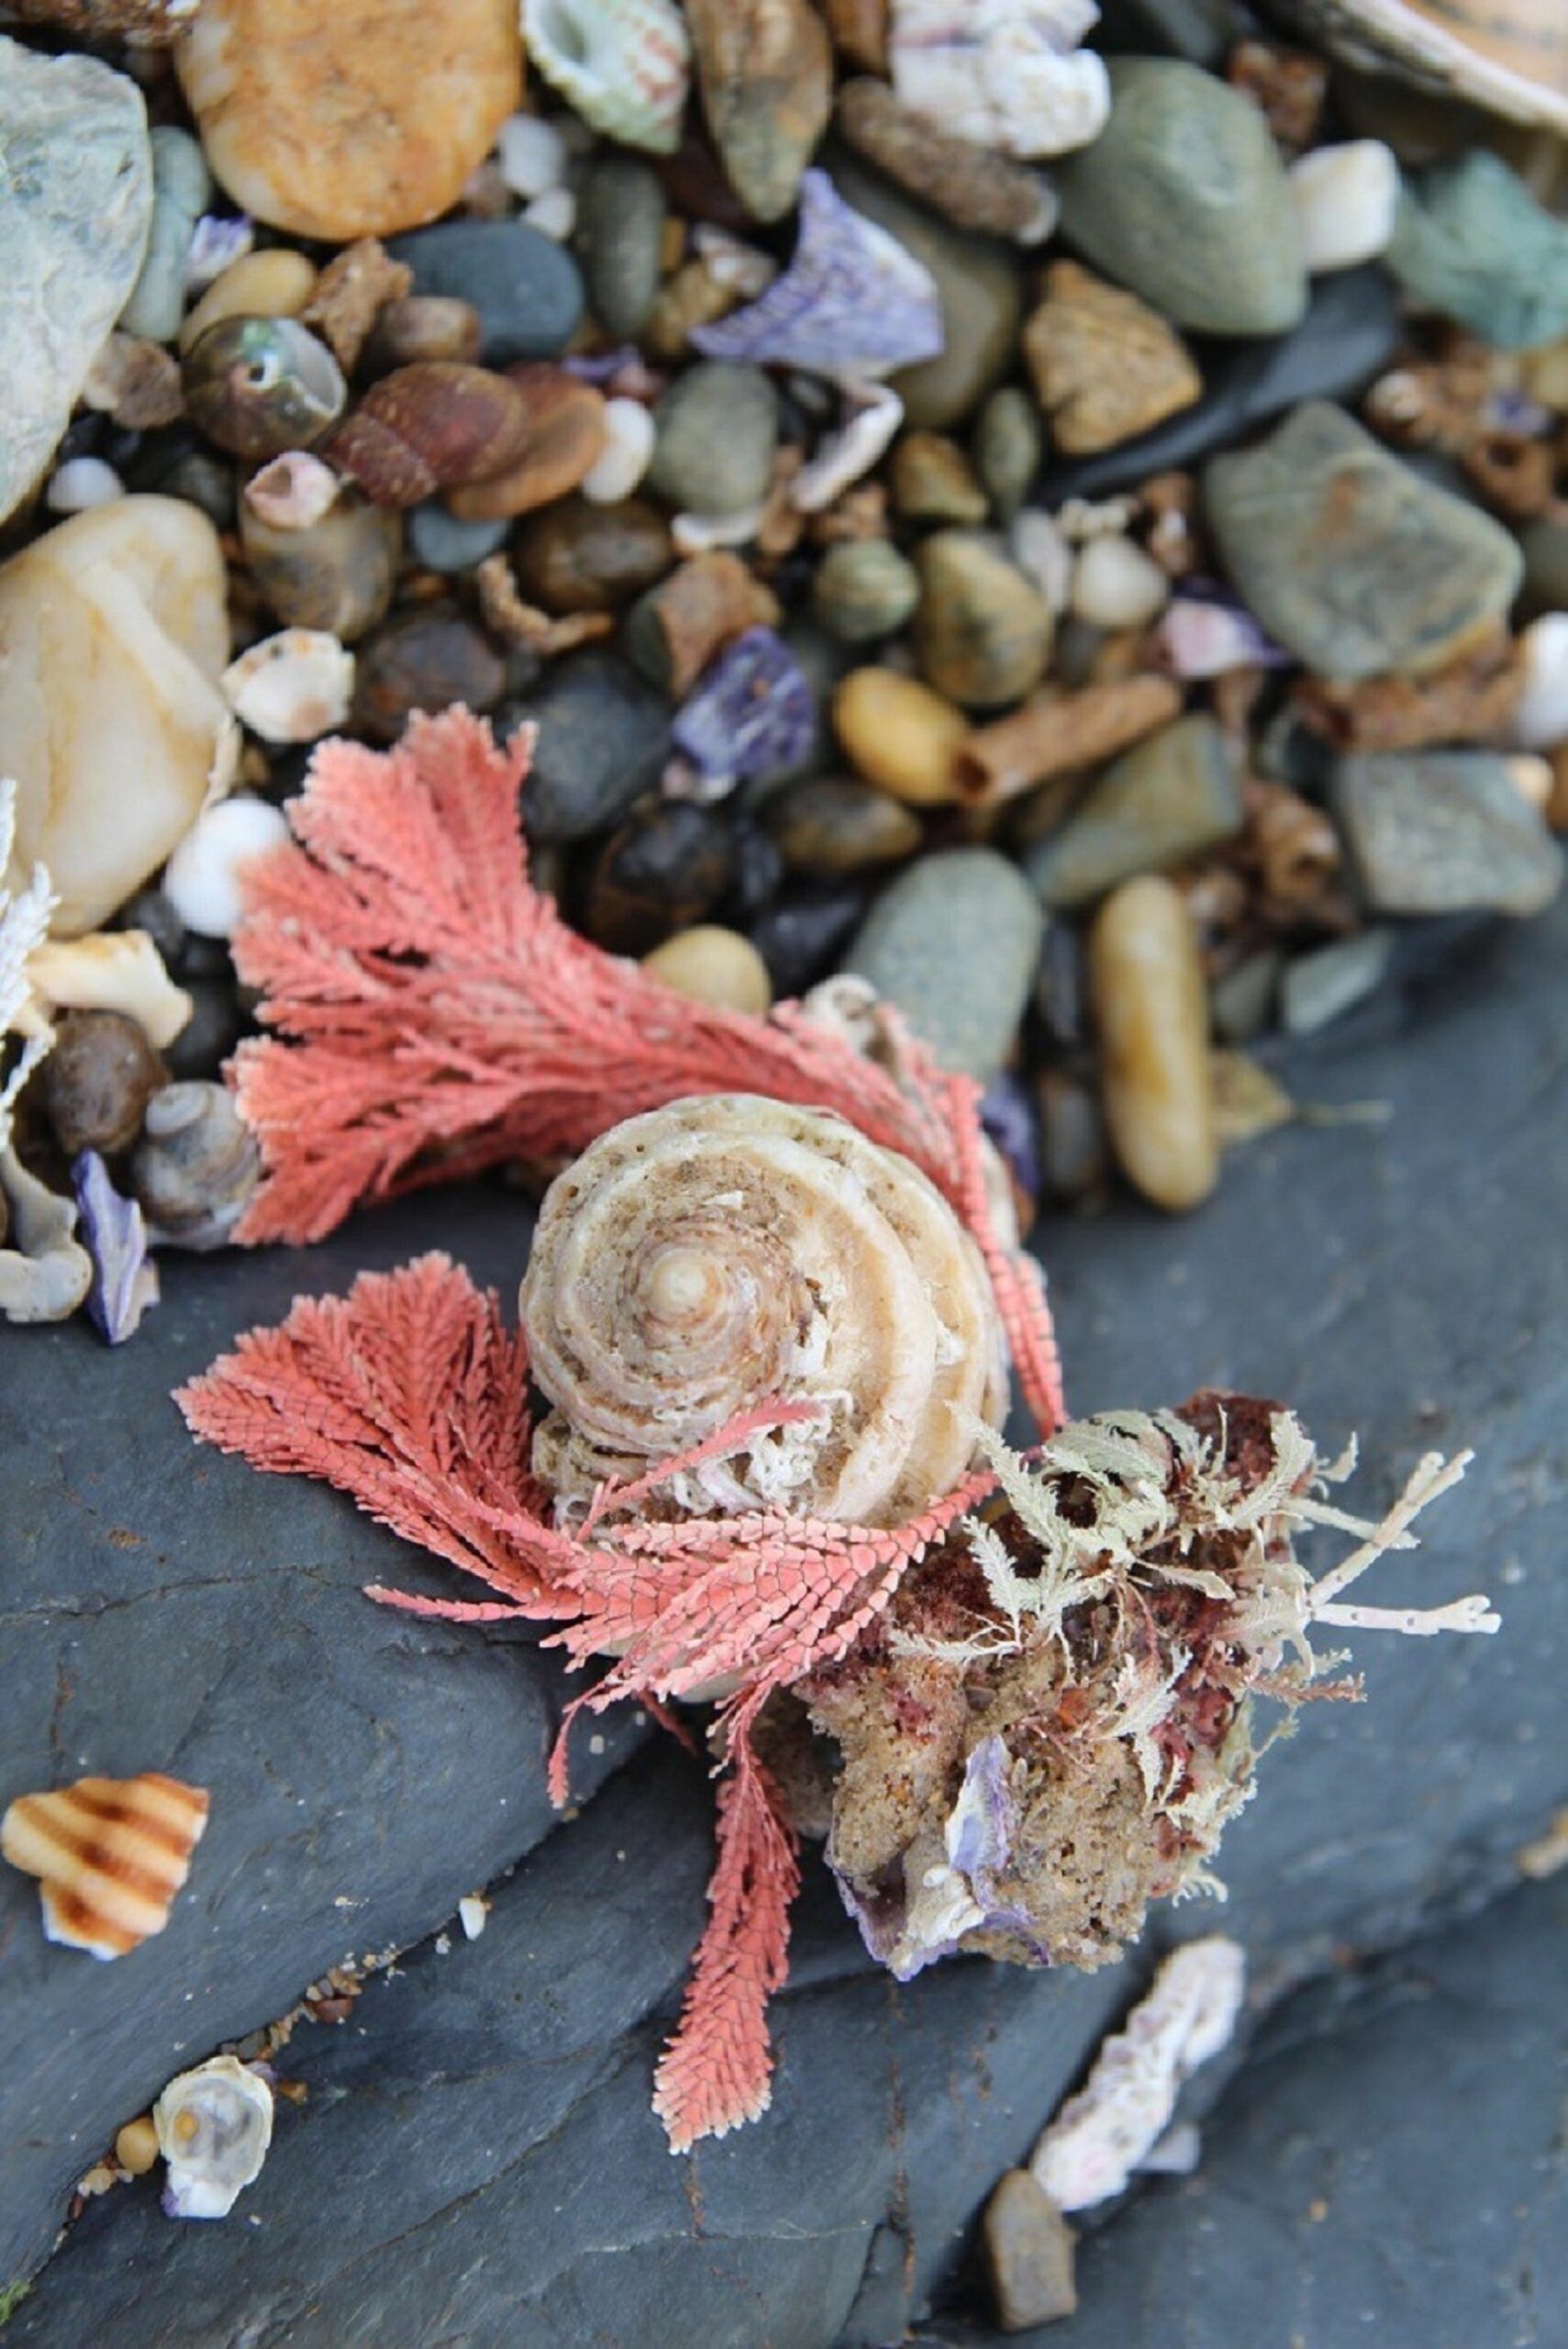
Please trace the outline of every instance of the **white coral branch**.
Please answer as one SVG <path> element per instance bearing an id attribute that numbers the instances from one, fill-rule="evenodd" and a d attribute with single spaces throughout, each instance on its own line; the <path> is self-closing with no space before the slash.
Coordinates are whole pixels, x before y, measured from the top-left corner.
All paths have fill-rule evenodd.
<path id="1" fill-rule="evenodd" d="M 37 863 L 27 885 L 14 892 L 6 879 L 14 843 L 17 785 L 13 779 L 0 777 L 0 1051 L 6 1039 L 20 1027 L 31 991 L 27 970 L 28 959 L 47 936 L 49 919 L 57 903 L 47 868 Z M 10 1073 L 0 1075 L 0 1152 L 8 1144 L 13 1108 L 24 1085 L 54 1041 L 51 1029 L 34 1021 Z"/>

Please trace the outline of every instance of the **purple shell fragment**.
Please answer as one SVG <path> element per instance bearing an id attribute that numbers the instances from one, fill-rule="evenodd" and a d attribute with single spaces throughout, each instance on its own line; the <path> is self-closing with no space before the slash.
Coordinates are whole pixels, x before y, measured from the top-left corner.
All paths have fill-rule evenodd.
<path id="1" fill-rule="evenodd" d="M 1034 1108 L 1025 1086 L 1012 1074 L 1004 1071 L 989 1083 L 979 1105 L 982 1125 L 1022 1190 L 1033 1198 L 1040 1191 L 1041 1173 L 1039 1135 Z"/>
<path id="2" fill-rule="evenodd" d="M 785 774 L 807 759 L 816 741 L 817 707 L 811 686 L 790 650 L 773 630 L 755 626 L 736 638 L 710 664 L 673 720 L 672 733 L 676 746 L 705 778 L 737 778 Z"/>
<path id="3" fill-rule="evenodd" d="M 159 1301 L 159 1278 L 155 1265 L 149 1260 L 146 1230 L 140 1207 L 115 1190 L 103 1158 L 94 1151 L 81 1152 L 72 1163 L 72 1177 L 94 1272 L 86 1308 L 110 1344 L 117 1344 L 134 1334 L 145 1311 Z"/>
<path id="4" fill-rule="evenodd" d="M 841 383 L 875 377 L 940 352 L 944 338 L 938 288 L 928 269 L 889 233 L 844 204 L 824 172 L 810 169 L 802 178 L 799 239 L 791 262 L 759 299 L 718 322 L 692 330 L 691 342 L 709 358 L 798 368 Z"/>
<path id="5" fill-rule="evenodd" d="M 1154 630 L 1154 642 L 1162 661 L 1173 675 L 1185 681 L 1211 678 L 1241 667 L 1281 667 L 1292 665 L 1294 656 L 1270 638 L 1251 613 L 1229 589 L 1218 582 L 1195 576 L 1184 580 Z"/>

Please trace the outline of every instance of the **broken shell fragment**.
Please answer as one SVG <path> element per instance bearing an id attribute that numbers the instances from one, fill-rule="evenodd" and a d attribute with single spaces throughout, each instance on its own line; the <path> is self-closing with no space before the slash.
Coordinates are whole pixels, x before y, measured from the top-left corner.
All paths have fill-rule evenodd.
<path id="1" fill-rule="evenodd" d="M 1104 61 L 1097 53 L 1077 48 L 1100 14 L 1094 0 L 895 0 L 887 56 L 895 92 L 902 104 L 951 135 L 1017 158 L 1056 155 L 1084 146 L 1097 137 L 1110 115 L 1111 93 Z"/>
<path id="2" fill-rule="evenodd" d="M 231 710 L 253 731 L 271 743 L 311 742 L 345 722 L 353 698 L 355 659 L 336 636 L 318 630 L 293 627 L 259 641 L 230 664 L 219 681 Z"/>
<path id="3" fill-rule="evenodd" d="M 112 1961 L 163 1930 L 206 1823 L 210 1798 L 206 1791 L 161 1774 L 143 1774 L 125 1781 L 89 1776 L 63 1788 L 17 1798 L 0 1820 L 0 1854 L 16 1867 L 40 1879 L 44 1930 L 49 1940 Z"/>
<path id="4" fill-rule="evenodd" d="M 5 1245 L 0 1247 L 0 1312 L 8 1322 L 23 1324 L 65 1320 L 76 1310 L 86 1296 L 93 1275 L 92 1258 L 74 1237 L 77 1217 L 74 1206 L 41 1183 L 23 1166 L 7 1142 L 0 1151 L 0 1197 L 6 1204 Z"/>
<path id="5" fill-rule="evenodd" d="M 231 2055 L 220 2055 L 171 2080 L 153 2109 L 153 2123 L 169 2174 L 161 2202 L 165 2214 L 172 2218 L 223 2219 L 242 2191 L 261 2172 L 272 2140 L 274 2097 L 266 2083 Z"/>

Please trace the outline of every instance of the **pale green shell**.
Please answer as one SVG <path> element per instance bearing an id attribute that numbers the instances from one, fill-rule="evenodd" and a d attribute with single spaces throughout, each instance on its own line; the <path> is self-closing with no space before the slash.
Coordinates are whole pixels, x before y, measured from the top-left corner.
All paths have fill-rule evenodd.
<path id="1" fill-rule="evenodd" d="M 593 128 L 626 144 L 661 153 L 673 153 L 678 145 L 690 77 L 690 43 L 684 17 L 674 0 L 523 0 L 520 22 L 528 54 L 545 78 Z"/>

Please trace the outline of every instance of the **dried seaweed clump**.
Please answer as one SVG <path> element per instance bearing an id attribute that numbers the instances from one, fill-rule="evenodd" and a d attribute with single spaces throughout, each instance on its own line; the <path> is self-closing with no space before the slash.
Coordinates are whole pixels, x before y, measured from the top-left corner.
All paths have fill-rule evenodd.
<path id="1" fill-rule="evenodd" d="M 1304 1698 L 1359 1696 L 1357 1682 L 1320 1676 L 1339 1660 L 1313 1652 L 1315 1625 L 1381 1626 L 1416 1633 L 1496 1629 L 1483 1598 L 1424 1612 L 1345 1605 L 1340 1595 L 1386 1549 L 1410 1546 L 1409 1520 L 1462 1475 L 1466 1462 L 1426 1458 L 1382 1524 L 1363 1525 L 1324 1500 L 1322 1487 L 1350 1464 L 1326 1469 L 1296 1417 L 1267 1403 L 1206 1392 L 1174 1412 L 1107 1414 L 1068 1425 L 1027 1461 L 982 1432 L 1004 1498 L 915 1565 L 855 1650 L 801 1686 L 815 1723 L 840 1750 L 828 1855 L 869 1948 L 902 1979 L 954 1951 L 1092 1968 L 1119 1957 L 1153 1899 L 1220 1889 L 1208 1866 L 1227 1823 L 1252 1795 L 1257 1758 Z M 1360 1546 L 1317 1582 L 1295 1556 L 1294 1536 L 1307 1523 L 1351 1531 Z M 1267 1733 L 1254 1720 L 1259 1697 L 1288 1709 Z"/>

